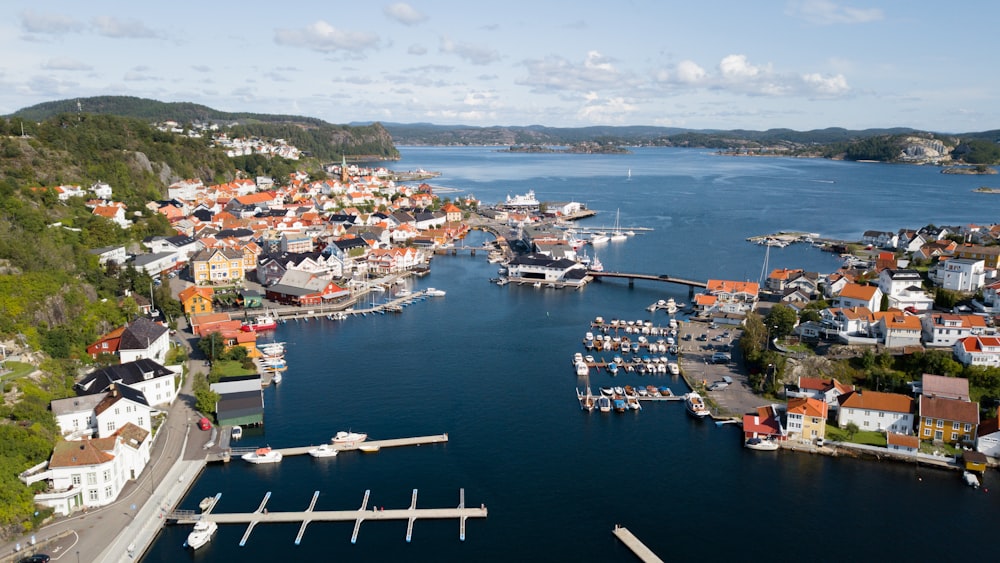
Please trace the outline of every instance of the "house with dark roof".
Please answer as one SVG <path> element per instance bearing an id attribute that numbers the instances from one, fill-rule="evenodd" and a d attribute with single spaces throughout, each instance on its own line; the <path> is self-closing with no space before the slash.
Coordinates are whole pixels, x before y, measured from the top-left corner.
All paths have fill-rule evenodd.
<path id="1" fill-rule="evenodd" d="M 169 346 L 169 329 L 165 326 L 144 317 L 139 317 L 125 326 L 118 344 L 118 355 L 122 364 L 144 358 L 148 358 L 160 363 L 164 363 Z"/>
<path id="2" fill-rule="evenodd" d="M 302 271 L 290 270 L 275 284 L 267 288 L 266 293 L 267 299 L 286 304 L 303 305 L 317 305 L 325 303 L 333 303 L 350 296 L 350 292 L 330 280 Z"/>
<path id="3" fill-rule="evenodd" d="M 102 394 L 84 395 L 54 400 L 49 404 L 63 437 L 68 440 L 96 437 L 102 438 L 110 436 L 129 423 L 148 432 L 152 430 L 151 417 L 152 409 L 142 392 L 126 385 L 112 385 L 108 391 Z"/>
<path id="4" fill-rule="evenodd" d="M 222 426 L 255 426 L 263 424 L 264 414 L 263 394 L 260 388 L 254 390 L 242 391 L 220 394 L 220 398 L 216 405 L 216 419 L 218 424 Z"/>
<path id="5" fill-rule="evenodd" d="M 508 265 L 508 274 L 511 281 L 548 283 L 555 282 L 572 285 L 583 285 L 587 274 L 586 268 L 581 264 L 572 260 L 555 258 L 535 253 L 515 257 Z"/>
<path id="6" fill-rule="evenodd" d="M 150 405 L 171 404 L 176 397 L 178 390 L 177 379 L 179 374 L 150 359 L 144 358 L 135 361 L 109 366 L 93 371 L 82 378 L 74 387 L 79 395 L 103 394 L 110 390 L 114 384 L 125 385 L 141 392 Z"/>

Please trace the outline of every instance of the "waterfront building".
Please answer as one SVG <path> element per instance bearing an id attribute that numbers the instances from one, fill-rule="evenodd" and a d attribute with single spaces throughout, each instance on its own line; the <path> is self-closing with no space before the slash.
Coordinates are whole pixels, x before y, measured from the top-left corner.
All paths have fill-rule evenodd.
<path id="1" fill-rule="evenodd" d="M 350 292 L 342 288 L 332 281 L 306 272 L 290 270 L 275 284 L 267 288 L 266 293 L 267 299 L 281 303 L 300 305 L 316 305 L 336 302 L 349 296 Z"/>
<path id="2" fill-rule="evenodd" d="M 872 391 L 868 390 L 856 390 L 838 397 L 840 407 L 837 414 L 837 423 L 839 427 L 844 428 L 851 423 L 856 424 L 859 429 L 864 430 L 887 431 L 912 436 L 914 427 L 914 399 L 905 395 Z"/>
<path id="3" fill-rule="evenodd" d="M 527 281 L 550 282 L 560 282 L 575 285 L 582 285 L 588 271 L 579 263 L 572 260 L 552 258 L 541 254 L 527 254 L 514 258 L 508 265 L 508 272 L 509 278 Z"/>
<path id="4" fill-rule="evenodd" d="M 744 439 L 759 438 L 763 439 L 784 440 L 788 438 L 785 428 L 782 426 L 778 410 L 775 405 L 768 405 L 757 408 L 755 413 L 743 414 L 743 425 Z"/>
<path id="5" fill-rule="evenodd" d="M 911 435 L 901 434 L 893 432 L 887 432 L 887 449 L 896 452 L 914 455 L 919 451 L 920 440 L 917 436 Z"/>
<path id="6" fill-rule="evenodd" d="M 995 416 L 994 418 L 982 421 L 977 431 L 976 450 L 988 456 L 996 458 L 1000 458 L 1000 423 Z"/>
<path id="7" fill-rule="evenodd" d="M 934 313 L 921 317 L 922 331 L 922 340 L 925 346 L 932 347 L 953 347 L 957 341 L 969 336 L 983 334 L 987 329 L 985 320 L 982 316 L 969 314 Z"/>
<path id="8" fill-rule="evenodd" d="M 711 315 L 719 319 L 739 325 L 745 317 L 746 313 L 755 309 L 759 298 L 760 288 L 757 282 L 743 282 L 724 280 L 711 280 L 707 281 L 705 294 L 711 297 L 699 299 L 696 295 L 696 304 L 702 314 Z"/>
<path id="9" fill-rule="evenodd" d="M 790 399 L 787 405 L 787 428 L 789 439 L 804 442 L 812 442 L 825 438 L 825 429 L 828 407 L 826 401 L 805 397 Z"/>
<path id="10" fill-rule="evenodd" d="M 56 514 L 64 516 L 83 508 L 94 508 L 113 503 L 127 482 L 136 478 L 148 463 L 150 455 L 150 432 L 127 422 L 123 427 L 110 436 L 103 438 L 58 442 L 49 461 L 21 474 L 20 479 L 28 485 L 41 481 L 47 481 L 47 489 L 35 495 L 34 500 L 36 504 L 53 508 Z"/>
<path id="11" fill-rule="evenodd" d="M 969 336 L 955 342 L 953 347 L 955 359 L 964 365 L 994 367 L 1000 367 L 1000 338 L 993 336 Z"/>
<path id="12" fill-rule="evenodd" d="M 899 234 L 885 231 L 867 230 L 862 235 L 861 244 L 868 245 L 877 248 L 896 248 L 899 241 Z"/>
<path id="13" fill-rule="evenodd" d="M 972 445 L 976 438 L 976 433 L 979 422 L 979 404 L 974 402 L 952 399 L 925 396 L 921 395 L 919 399 L 919 437 L 924 440 L 962 445 Z"/>

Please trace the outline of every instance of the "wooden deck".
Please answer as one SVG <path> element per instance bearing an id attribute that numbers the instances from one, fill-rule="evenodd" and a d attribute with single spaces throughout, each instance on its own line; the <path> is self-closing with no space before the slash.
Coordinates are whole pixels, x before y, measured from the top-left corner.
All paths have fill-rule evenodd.
<path id="1" fill-rule="evenodd" d="M 663 563 L 663 561 L 626 528 L 617 524 L 613 530 L 613 534 L 641 560 L 648 563 Z"/>

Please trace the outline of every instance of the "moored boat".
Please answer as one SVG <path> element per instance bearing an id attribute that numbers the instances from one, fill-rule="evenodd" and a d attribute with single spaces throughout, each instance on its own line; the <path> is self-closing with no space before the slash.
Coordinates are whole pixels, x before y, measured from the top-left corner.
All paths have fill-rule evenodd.
<path id="1" fill-rule="evenodd" d="M 446 291 L 438 289 L 431 287 L 429 287 L 424 290 L 425 295 L 436 297 L 442 297 L 446 295 Z"/>
<path id="2" fill-rule="evenodd" d="M 603 395 L 597 398 L 597 407 L 600 412 L 606 413 L 611 411 L 611 399 L 607 396 Z"/>
<path id="3" fill-rule="evenodd" d="M 589 374 L 590 369 L 587 363 L 583 362 L 578 362 L 575 367 L 577 376 L 585 376 Z"/>
<path id="4" fill-rule="evenodd" d="M 203 520 L 197 522 L 188 536 L 185 545 L 190 548 L 196 550 L 210 542 L 218 527 L 217 522 Z"/>
<path id="5" fill-rule="evenodd" d="M 334 457 L 338 454 L 338 450 L 330 444 L 323 444 L 315 448 L 313 448 L 308 451 L 309 455 L 315 458 L 321 458 Z"/>
<path id="6" fill-rule="evenodd" d="M 621 398 L 614 398 L 613 401 L 613 407 L 616 412 L 625 412 L 627 408 L 625 399 Z"/>
<path id="7" fill-rule="evenodd" d="M 764 440 L 757 437 L 747 439 L 744 445 L 746 448 L 761 451 L 773 451 L 779 449 L 780 447 L 778 443 L 772 440 Z"/>
<path id="8" fill-rule="evenodd" d="M 242 435 L 242 427 L 238 425 L 232 428 L 231 433 L 231 440 L 237 440 L 241 439 Z"/>
<path id="9" fill-rule="evenodd" d="M 358 447 L 359 450 L 364 453 L 376 453 L 380 451 L 380 445 L 376 444 L 365 444 Z"/>
<path id="10" fill-rule="evenodd" d="M 596 403 L 595 398 L 591 393 L 589 386 L 588 385 L 586 393 L 582 393 L 579 389 L 576 390 L 578 399 L 582 410 L 591 411 L 595 408 Z"/>
<path id="11" fill-rule="evenodd" d="M 968 486 L 975 488 L 980 488 L 980 482 L 977 476 L 973 473 L 969 471 L 963 471 L 963 479 Z"/>
<path id="12" fill-rule="evenodd" d="M 365 441 L 368 436 L 366 433 L 357 433 L 350 431 L 340 431 L 330 440 L 334 444 L 340 444 L 351 445 Z"/>
<path id="13" fill-rule="evenodd" d="M 701 418 L 710 415 L 709 411 L 702 397 L 696 392 L 692 391 L 685 396 L 685 406 L 688 413 L 697 418 Z"/>
<path id="14" fill-rule="evenodd" d="M 250 463 L 257 464 L 279 463 L 282 459 L 282 453 L 269 447 L 263 447 L 251 452 L 243 455 L 242 459 Z"/>
<path id="15" fill-rule="evenodd" d="M 241 330 L 245 332 L 254 332 L 277 329 L 277 323 L 275 318 L 269 315 L 262 315 L 257 317 L 252 321 L 245 323 L 241 326 Z"/>

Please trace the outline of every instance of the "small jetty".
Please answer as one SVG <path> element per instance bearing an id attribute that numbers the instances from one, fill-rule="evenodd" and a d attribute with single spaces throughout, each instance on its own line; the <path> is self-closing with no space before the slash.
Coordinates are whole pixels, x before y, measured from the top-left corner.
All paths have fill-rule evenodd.
<path id="1" fill-rule="evenodd" d="M 485 506 L 466 508 L 464 489 L 460 489 L 459 504 L 456 508 L 416 508 L 418 489 L 413 489 L 410 503 L 407 508 L 386 509 L 382 507 L 367 508 L 371 490 L 366 490 L 360 507 L 355 510 L 318 511 L 314 510 L 321 491 L 315 491 L 306 509 L 302 511 L 268 512 L 266 506 L 271 497 L 271 492 L 267 492 L 256 510 L 246 513 L 215 513 L 208 510 L 200 514 L 195 514 L 191 511 L 175 511 L 167 516 L 167 521 L 176 525 L 194 524 L 200 521 L 210 521 L 219 524 L 247 524 L 248 526 L 239 543 L 241 547 L 245 546 L 256 525 L 263 523 L 288 523 L 299 522 L 300 526 L 294 540 L 295 546 L 300 544 L 309 523 L 316 521 L 337 522 L 351 521 L 355 523 L 350 542 L 356 543 L 362 522 L 373 520 L 407 520 L 406 542 L 411 542 L 414 522 L 419 519 L 459 519 L 459 539 L 464 542 L 466 533 L 466 519 L 471 518 L 486 518 L 489 512 Z M 220 494 L 215 496 L 215 504 L 220 499 Z"/>
<path id="2" fill-rule="evenodd" d="M 649 563 L 663 563 L 663 560 L 658 557 L 655 553 L 646 546 L 633 534 L 626 528 L 616 524 L 613 530 L 613 534 L 642 561 Z"/>
<path id="3" fill-rule="evenodd" d="M 376 451 L 386 448 L 409 446 L 416 446 L 427 444 L 443 443 L 448 442 L 448 433 L 444 434 L 382 440 L 368 440 L 361 442 L 333 443 L 329 444 L 331 448 L 341 451 Z M 315 448 L 315 445 L 306 446 L 279 448 L 272 448 L 273 451 L 281 452 L 282 457 L 300 455 L 307 455 L 310 450 Z M 255 450 L 257 448 L 232 448 L 230 454 L 237 457 Z"/>

